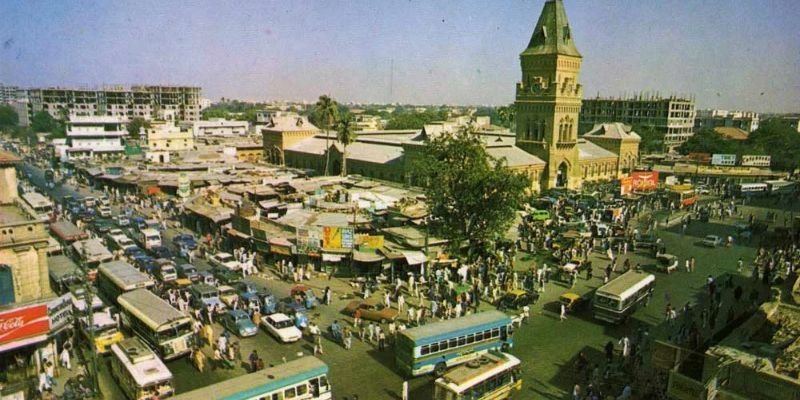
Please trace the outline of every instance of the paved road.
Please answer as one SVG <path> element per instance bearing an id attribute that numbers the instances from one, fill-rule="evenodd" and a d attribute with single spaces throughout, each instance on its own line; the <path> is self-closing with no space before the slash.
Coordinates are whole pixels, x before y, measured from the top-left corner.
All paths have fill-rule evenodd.
<path id="1" fill-rule="evenodd" d="M 563 284 L 555 282 L 548 286 L 540 301 L 532 308 L 532 320 L 516 332 L 513 353 L 523 360 L 523 391 L 519 397 L 526 399 L 567 399 L 576 378 L 571 367 L 579 352 L 584 351 L 594 363 L 602 360 L 602 346 L 609 341 L 616 343 L 623 334 L 631 335 L 639 323 L 651 327 L 654 337 L 663 337 L 666 333 L 660 326 L 666 304 L 682 305 L 689 301 L 698 302 L 707 274 L 736 273 L 736 260 L 740 257 L 751 260 L 756 248 L 746 243 L 729 248 L 709 249 L 696 245 L 705 234 L 726 235 L 733 231 L 733 220 L 692 223 L 685 235 L 673 230 L 659 230 L 669 252 L 683 260 L 691 255 L 697 258 L 697 270 L 693 273 L 680 272 L 669 275 L 658 273 L 654 299 L 647 308 L 638 309 L 630 325 L 610 326 L 593 320 L 588 312 L 570 316 L 565 322 L 559 322 L 556 303 L 558 296 L 568 290 L 584 294 L 602 285 L 600 279 L 585 280 L 582 275 L 575 288 L 569 289 Z M 339 345 L 329 341 L 324 342 L 325 354 L 320 357 L 331 366 L 331 381 L 337 398 L 358 394 L 361 399 L 397 399 L 404 378 L 395 373 L 392 350 L 380 352 L 374 346 L 355 340 L 352 350 L 345 350 Z M 270 364 L 280 363 L 283 358 L 292 359 L 302 352 L 309 354 L 313 348 L 306 340 L 295 344 L 280 344 L 262 331 L 255 337 L 241 340 L 243 358 L 254 348 Z M 246 372 L 242 365 L 233 370 L 220 370 L 198 374 L 185 359 L 168 363 L 175 376 L 177 388 L 181 392 L 199 387 Z M 335 319 L 345 320 L 339 310 L 349 301 L 336 298 L 331 306 L 320 306 L 311 317 L 324 328 Z M 269 272 L 260 276 L 248 278 L 265 285 L 276 294 L 287 294 L 291 284 L 277 279 Z M 412 399 L 431 398 L 432 377 L 422 377 L 410 381 Z M 314 279 L 307 283 L 320 289 L 331 284 L 337 296 L 351 291 L 345 281 Z M 621 258 L 630 258 L 633 264 L 651 265 L 655 261 L 646 253 L 629 253 Z M 606 265 L 605 255 L 592 254 L 596 272 Z M 21 169 L 32 172 L 34 182 L 42 180 L 41 171 L 23 164 Z M 108 376 L 100 375 L 105 389 L 117 393 Z M 70 187 L 56 189 L 56 196 L 67 194 L 75 195 L 78 191 Z M 517 268 L 526 269 L 531 259 L 521 253 Z M 748 208 L 744 213 L 754 212 L 764 214 L 763 208 Z M 166 235 L 167 243 L 176 230 L 169 229 Z M 203 261 L 197 263 L 200 270 L 208 267 Z"/>

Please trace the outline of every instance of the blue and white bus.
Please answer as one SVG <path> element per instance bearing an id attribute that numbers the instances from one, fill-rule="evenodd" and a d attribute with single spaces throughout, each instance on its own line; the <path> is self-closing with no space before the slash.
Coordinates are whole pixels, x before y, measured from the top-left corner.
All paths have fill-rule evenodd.
<path id="1" fill-rule="evenodd" d="M 469 315 L 452 320 L 441 321 L 409 329 L 398 333 L 395 345 L 395 355 L 397 367 L 407 376 L 417 376 L 433 372 L 438 376 L 443 375 L 449 367 L 472 360 L 491 350 L 507 350 L 512 347 L 512 319 L 507 315 L 499 311 L 487 311 Z"/>
<path id="2" fill-rule="evenodd" d="M 286 363 L 230 379 L 173 397 L 174 400 L 193 400 L 197 399 L 212 400 L 327 400 L 332 399 L 331 387 L 327 377 L 329 369 L 324 362 L 313 356 L 305 356 Z"/>

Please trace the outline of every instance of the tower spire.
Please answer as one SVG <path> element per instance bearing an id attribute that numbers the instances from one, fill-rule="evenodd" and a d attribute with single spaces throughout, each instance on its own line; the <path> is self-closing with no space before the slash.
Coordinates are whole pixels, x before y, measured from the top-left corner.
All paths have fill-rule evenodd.
<path id="1" fill-rule="evenodd" d="M 527 48 L 522 54 L 538 55 L 549 54 L 558 54 L 579 57 L 581 56 L 576 47 L 573 38 L 562 0 L 548 0 L 545 4 L 537 23 Z"/>

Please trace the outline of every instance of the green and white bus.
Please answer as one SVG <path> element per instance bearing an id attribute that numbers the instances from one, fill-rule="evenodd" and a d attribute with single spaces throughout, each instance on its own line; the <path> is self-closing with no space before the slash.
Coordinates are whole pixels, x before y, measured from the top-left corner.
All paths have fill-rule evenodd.
<path id="1" fill-rule="evenodd" d="M 512 319 L 504 313 L 492 310 L 469 315 L 455 319 L 441 321 L 405 330 L 398 333 L 395 348 L 396 365 L 406 376 L 417 376 L 433 372 L 438 376 L 443 375 L 449 367 L 472 360 L 491 350 L 501 350 L 506 351 L 513 346 L 512 335 Z"/>
<path id="2" fill-rule="evenodd" d="M 141 338 L 165 360 L 174 359 L 191 352 L 190 343 L 193 332 L 191 326 L 191 318 L 184 313 L 174 308 L 167 302 L 145 289 L 138 289 L 118 296 L 118 301 L 121 311 L 123 325 L 127 327 L 135 334 Z"/>
<path id="3" fill-rule="evenodd" d="M 522 381 L 519 375 L 520 360 L 509 354 L 497 352 L 491 352 L 451 370 L 434 382 L 434 400 L 502 400 L 511 398 L 515 390 L 521 390 Z"/>
<path id="4" fill-rule="evenodd" d="M 148 275 L 140 271 L 128 263 L 123 261 L 113 261 L 101 264 L 98 268 L 98 276 L 97 281 L 98 291 L 101 297 L 109 304 L 117 305 L 117 299 L 119 295 L 138 289 L 155 287 L 155 281 Z"/>
<path id="5" fill-rule="evenodd" d="M 131 400 L 145 400 L 160 399 L 171 396 L 174 392 L 173 375 L 163 362 L 143 343 L 137 338 L 130 338 L 111 345 L 112 356 L 110 361 L 111 375 L 118 383 L 126 397 Z"/>
<path id="6" fill-rule="evenodd" d="M 328 367 L 324 362 L 313 356 L 306 356 L 276 366 L 240 376 L 176 396 L 173 400 L 193 400 L 197 399 L 212 400 L 328 400 L 332 399 L 331 387 L 328 378 Z"/>
<path id="7" fill-rule="evenodd" d="M 597 289 L 594 295 L 593 304 L 594 318 L 611 323 L 615 323 L 624 322 L 629 316 L 635 312 L 639 304 L 645 300 L 651 289 L 655 284 L 655 275 L 632 270 L 623 274 Z"/>

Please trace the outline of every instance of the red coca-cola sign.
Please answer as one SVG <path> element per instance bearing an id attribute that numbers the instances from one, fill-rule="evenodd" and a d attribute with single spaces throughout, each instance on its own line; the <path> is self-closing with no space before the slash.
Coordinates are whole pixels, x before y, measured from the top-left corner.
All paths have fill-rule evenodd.
<path id="1" fill-rule="evenodd" d="M 48 333 L 50 327 L 49 322 L 48 309 L 46 304 L 32 306 L 19 308 L 4 312 L 0 312 L 0 345 L 17 340 Z"/>

